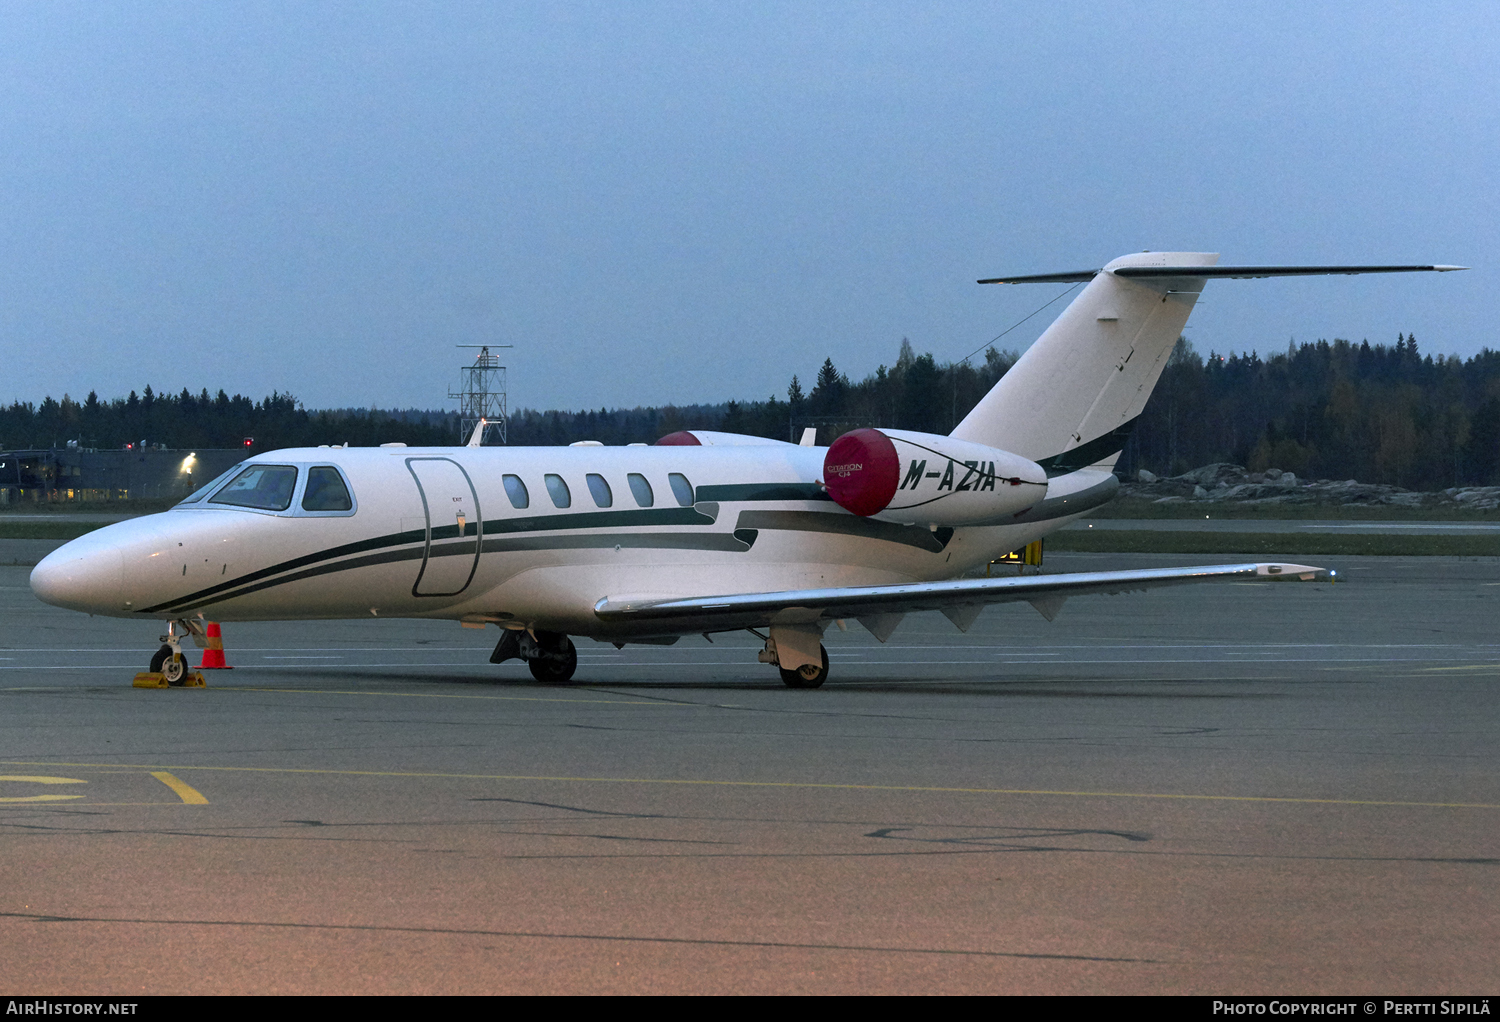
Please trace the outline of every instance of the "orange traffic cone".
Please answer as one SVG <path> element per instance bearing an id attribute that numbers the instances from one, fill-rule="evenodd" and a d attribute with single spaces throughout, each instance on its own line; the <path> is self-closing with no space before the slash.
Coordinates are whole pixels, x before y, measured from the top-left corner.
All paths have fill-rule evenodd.
<path id="1" fill-rule="evenodd" d="M 202 662 L 199 669 L 232 669 L 232 666 L 227 664 L 224 656 L 220 625 L 214 622 L 206 622 L 206 638 L 207 644 L 203 652 Z"/>

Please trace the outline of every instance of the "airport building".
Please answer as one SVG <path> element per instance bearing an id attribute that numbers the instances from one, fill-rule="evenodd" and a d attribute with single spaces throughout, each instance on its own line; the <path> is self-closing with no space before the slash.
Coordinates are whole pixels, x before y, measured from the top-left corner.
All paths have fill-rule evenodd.
<path id="1" fill-rule="evenodd" d="M 0 451 L 0 507 L 26 503 L 168 498 L 185 496 L 223 472 L 247 455 L 243 449 L 171 450 L 162 445 L 136 446 L 121 450 L 97 450 L 70 445 L 64 448 Z"/>

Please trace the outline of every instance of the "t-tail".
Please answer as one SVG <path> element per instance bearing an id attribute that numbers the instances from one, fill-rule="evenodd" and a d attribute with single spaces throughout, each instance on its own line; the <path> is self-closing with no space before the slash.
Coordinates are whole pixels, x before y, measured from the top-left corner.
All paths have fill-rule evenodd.
<path id="1" fill-rule="evenodd" d="M 1465 267 L 1439 265 L 1325 266 L 1218 266 L 1218 253 L 1152 252 L 1124 256 L 1097 270 L 987 279 L 979 283 L 1049 283 L 1088 282 L 1079 295 L 952 432 L 953 438 L 1013 452 L 1039 464 L 1051 477 L 1086 467 L 1112 468 L 1154 387 L 1208 279 L 1331 274 L 1457 270 Z"/>

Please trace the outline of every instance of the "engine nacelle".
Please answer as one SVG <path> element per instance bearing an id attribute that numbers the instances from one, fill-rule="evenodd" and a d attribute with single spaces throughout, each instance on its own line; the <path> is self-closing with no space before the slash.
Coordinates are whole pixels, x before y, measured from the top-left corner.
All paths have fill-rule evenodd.
<path id="1" fill-rule="evenodd" d="M 824 464 L 823 484 L 835 502 L 857 515 L 906 524 L 956 526 L 991 520 L 1025 511 L 1045 498 L 1048 486 L 1045 472 L 1038 464 L 1013 453 L 944 436 L 909 431 L 866 428 L 843 434 L 830 445 Z"/>
<path id="2" fill-rule="evenodd" d="M 655 446 L 765 446 L 769 445 L 796 446 L 785 441 L 749 435 L 707 430 L 682 430 L 663 436 L 655 442 Z"/>

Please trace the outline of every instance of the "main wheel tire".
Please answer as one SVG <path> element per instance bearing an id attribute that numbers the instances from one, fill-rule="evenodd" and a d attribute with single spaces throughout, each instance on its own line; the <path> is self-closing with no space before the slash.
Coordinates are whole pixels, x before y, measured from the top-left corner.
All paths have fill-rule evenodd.
<path id="1" fill-rule="evenodd" d="M 784 684 L 791 688 L 800 689 L 816 689 L 823 685 L 829 673 L 829 660 L 826 648 L 820 645 L 821 666 L 808 664 L 794 670 L 781 669 L 780 673 Z"/>
<path id="2" fill-rule="evenodd" d="M 578 660 L 576 647 L 571 640 L 564 636 L 564 640 L 566 644 L 565 659 L 536 659 L 528 661 L 529 670 L 537 681 L 545 683 L 563 683 L 569 681 L 575 672 Z"/>

